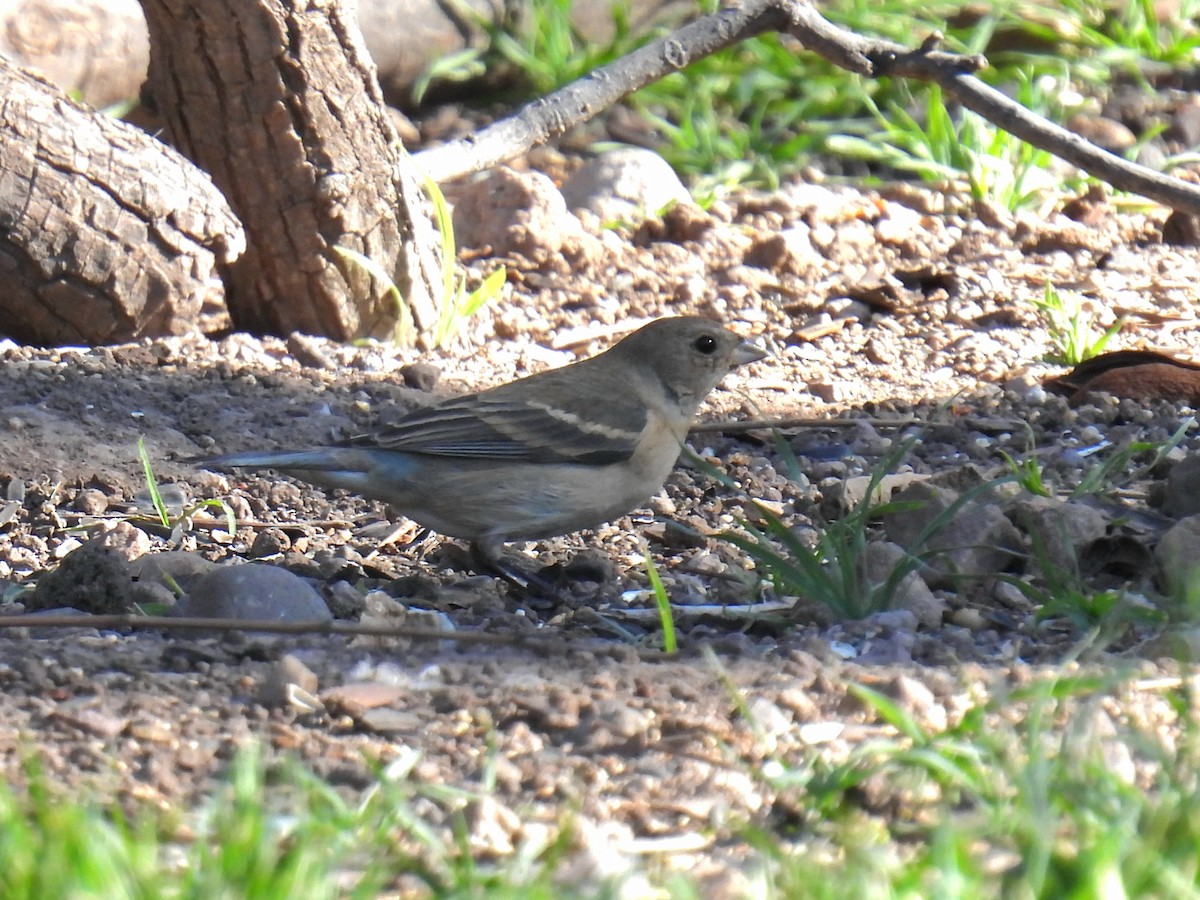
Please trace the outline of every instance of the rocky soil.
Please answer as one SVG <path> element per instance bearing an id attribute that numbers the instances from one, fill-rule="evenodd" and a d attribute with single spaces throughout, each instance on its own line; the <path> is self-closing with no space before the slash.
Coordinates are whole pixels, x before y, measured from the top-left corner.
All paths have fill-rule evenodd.
<path id="1" fill-rule="evenodd" d="M 1194 427 L 1155 466 L 1151 451 L 1118 457 L 1131 441 L 1167 442 L 1193 414 L 1187 399 L 1143 401 L 1096 394 L 1072 404 L 1041 387 L 1053 342 L 1035 306 L 1049 283 L 1093 314 L 1098 329 L 1125 318 L 1111 348 L 1148 348 L 1200 360 L 1196 319 L 1197 249 L 1163 242 L 1164 210 L 1126 210 L 1100 194 L 1016 215 L 903 186 L 878 194 L 798 181 L 770 194 L 749 193 L 614 228 L 549 207 L 463 251 L 474 283 L 503 263 L 509 273 L 505 296 L 473 316 L 445 352 L 423 354 L 382 343 L 347 348 L 314 338 L 190 337 L 108 348 L 0 348 L 0 573 L 9 610 L 67 607 L 97 612 L 173 602 L 174 594 L 145 560 L 173 550 L 168 568 L 185 590 L 215 564 L 255 560 L 288 570 L 319 594 L 336 619 L 490 635 L 491 644 L 357 635 L 288 636 L 26 627 L 0 629 L 0 767 L 13 783 L 32 747 L 53 779 L 133 801 L 184 806 L 207 794 L 236 747 L 255 738 L 350 789 L 370 782 L 369 762 L 420 750 L 416 780 L 474 786 L 496 764 L 496 798 L 472 820 L 482 847 L 499 854 L 575 809 L 586 849 L 622 860 L 659 850 L 713 884 L 736 880 L 745 847 L 727 839 L 734 824 L 785 820 L 792 800 L 749 774 L 764 759 L 840 758 L 885 727 L 846 691 L 859 682 L 887 691 L 932 729 L 1072 653 L 1093 621 L 1110 626 L 1084 652 L 1085 665 L 1129 673 L 1112 714 L 1171 726 L 1171 712 L 1139 685 L 1176 673 L 1180 644 L 1163 639 L 1166 599 L 1197 555 L 1175 523 L 1196 512 L 1185 468 L 1167 490 L 1167 472 L 1197 448 Z M 648 507 L 595 531 L 513 549 L 561 580 L 558 597 L 533 599 L 469 570 L 460 544 L 435 537 L 409 544 L 416 531 L 378 505 L 270 476 L 205 473 L 186 460 L 220 450 L 317 444 L 369 427 L 444 395 L 480 388 L 597 352 L 650 317 L 682 313 L 716 316 L 774 353 L 729 377 L 706 406 L 706 423 L 734 423 L 695 432 L 690 446 L 737 486 L 683 463 Z M 896 587 L 894 609 L 853 620 L 763 581 L 761 564 L 717 535 L 773 511 L 802 543 L 847 511 L 868 475 L 890 460 L 898 497 L 923 501 L 869 521 L 868 583 L 883 583 L 906 551 L 942 550 Z M 141 436 L 169 501 L 183 510 L 204 499 L 223 499 L 238 520 L 232 535 L 220 510 L 204 507 L 173 528 L 151 525 L 137 439 Z M 643 557 L 648 550 L 676 608 L 682 652 L 663 654 Z M 1068 583 L 1088 597 L 1115 592 L 1117 617 L 1074 606 L 1042 611 L 1041 601 Z M 1039 466 L 1052 498 L 1035 498 L 1009 482 L 1006 456 Z M 525 176 L 507 176 L 521 197 L 543 189 Z M 727 685 L 736 685 L 754 722 L 743 716 Z M 925 542 L 919 527 L 949 509 Z M 1090 477 L 1096 489 L 1073 498 L 1071 489 Z M 119 524 L 98 552 L 88 541 Z"/>

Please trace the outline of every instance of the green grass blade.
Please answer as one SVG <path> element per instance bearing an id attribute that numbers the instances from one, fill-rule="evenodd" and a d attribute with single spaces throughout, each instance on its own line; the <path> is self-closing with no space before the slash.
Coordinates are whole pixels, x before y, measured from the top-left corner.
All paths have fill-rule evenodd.
<path id="1" fill-rule="evenodd" d="M 138 453 L 142 466 L 147 489 L 159 519 L 164 528 L 170 528 L 172 524 L 170 516 L 165 503 L 161 495 L 144 440 L 144 436 L 138 436 Z"/>

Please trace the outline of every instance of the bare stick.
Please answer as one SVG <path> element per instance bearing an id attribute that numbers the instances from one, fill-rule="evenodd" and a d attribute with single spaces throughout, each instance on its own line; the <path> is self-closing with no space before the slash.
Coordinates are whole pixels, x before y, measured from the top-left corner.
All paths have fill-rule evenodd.
<path id="1" fill-rule="evenodd" d="M 749 37 L 786 26 L 789 20 L 776 0 L 749 0 L 689 23 L 664 38 L 655 41 L 520 109 L 517 113 L 463 139 L 414 154 L 414 161 L 436 182 L 451 181 L 503 162 L 558 136 L 587 121 L 636 90 L 717 51 L 733 45 Z"/>
<path id="2" fill-rule="evenodd" d="M 903 427 L 921 423 L 926 421 L 912 416 L 891 418 L 866 416 L 852 417 L 798 417 L 789 416 L 776 418 L 762 418 L 694 423 L 688 431 L 695 433 L 717 432 L 724 433 L 744 433 L 750 431 L 778 429 L 858 427 L 863 424 L 887 427 Z"/>
<path id="3" fill-rule="evenodd" d="M 867 39 L 829 23 L 808 3 L 785 3 L 794 18 L 787 31 L 808 47 L 835 64 L 869 77 L 896 76 L 937 83 L 946 93 L 996 126 L 1038 148 L 1051 153 L 1120 190 L 1139 194 L 1186 213 L 1200 216 L 1200 185 L 1192 184 L 1123 159 L 1028 110 L 1020 104 L 966 72 L 973 67 L 962 65 L 963 60 L 983 60 L 933 51 L 941 36 L 934 33 L 916 51 L 888 41 Z"/>
<path id="4" fill-rule="evenodd" d="M 437 182 L 451 181 L 508 160 L 585 122 L 630 93 L 705 56 L 769 30 L 786 32 L 835 65 L 868 77 L 896 76 L 938 83 L 949 96 L 1006 131 L 1065 160 L 1121 190 L 1136 193 L 1183 212 L 1200 216 L 1200 187 L 1123 159 L 1030 111 L 971 75 L 986 65 L 984 58 L 937 51 L 942 35 L 930 35 L 915 50 L 889 41 L 865 38 L 829 23 L 808 0 L 746 0 L 689 24 L 539 100 L 474 135 L 414 155 L 419 165 Z"/>
<path id="5" fill-rule="evenodd" d="M 274 620 L 126 615 L 31 615 L 0 616 L 0 629 L 25 628 L 89 628 L 115 630 L 138 630 L 155 629 L 189 631 L 233 631 L 299 635 L 303 634 L 344 635 L 406 638 L 417 640 L 455 641 L 461 643 L 519 645 L 532 644 L 544 647 L 550 644 L 562 644 L 562 636 L 546 633 L 510 635 L 471 631 L 459 631 L 344 621 L 317 621 L 283 622 Z"/>

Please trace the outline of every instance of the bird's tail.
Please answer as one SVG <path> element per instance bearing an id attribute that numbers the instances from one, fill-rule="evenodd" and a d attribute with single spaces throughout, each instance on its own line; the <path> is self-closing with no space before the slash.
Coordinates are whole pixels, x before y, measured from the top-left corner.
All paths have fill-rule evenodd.
<path id="1" fill-rule="evenodd" d="M 323 487 L 342 488 L 391 502 L 400 495 L 397 485 L 403 485 L 408 474 L 407 457 L 403 454 L 383 454 L 379 451 L 350 448 L 326 448 L 300 451 L 256 451 L 220 455 L 195 460 L 196 465 L 206 468 L 230 468 L 271 469 Z"/>
<path id="2" fill-rule="evenodd" d="M 298 451 L 251 451 L 198 458 L 191 461 L 203 468 L 273 468 L 283 471 L 303 470 L 308 471 L 329 471 L 356 468 L 345 450 L 329 448 Z"/>

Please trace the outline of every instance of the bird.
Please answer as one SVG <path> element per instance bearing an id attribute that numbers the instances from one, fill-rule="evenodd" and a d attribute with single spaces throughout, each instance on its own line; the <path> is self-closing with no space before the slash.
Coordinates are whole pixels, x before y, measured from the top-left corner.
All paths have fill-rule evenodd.
<path id="1" fill-rule="evenodd" d="M 654 319 L 596 356 L 414 411 L 387 426 L 325 448 L 227 453 L 194 461 L 207 468 L 270 469 L 326 488 L 341 488 L 390 504 L 395 510 L 432 532 L 469 541 L 473 567 L 527 589 L 544 590 L 530 574 L 502 558 L 505 543 L 553 537 L 597 526 L 639 507 L 661 488 L 679 456 L 700 404 L 731 369 L 767 357 L 765 350 L 714 321 L 696 315 Z"/>

